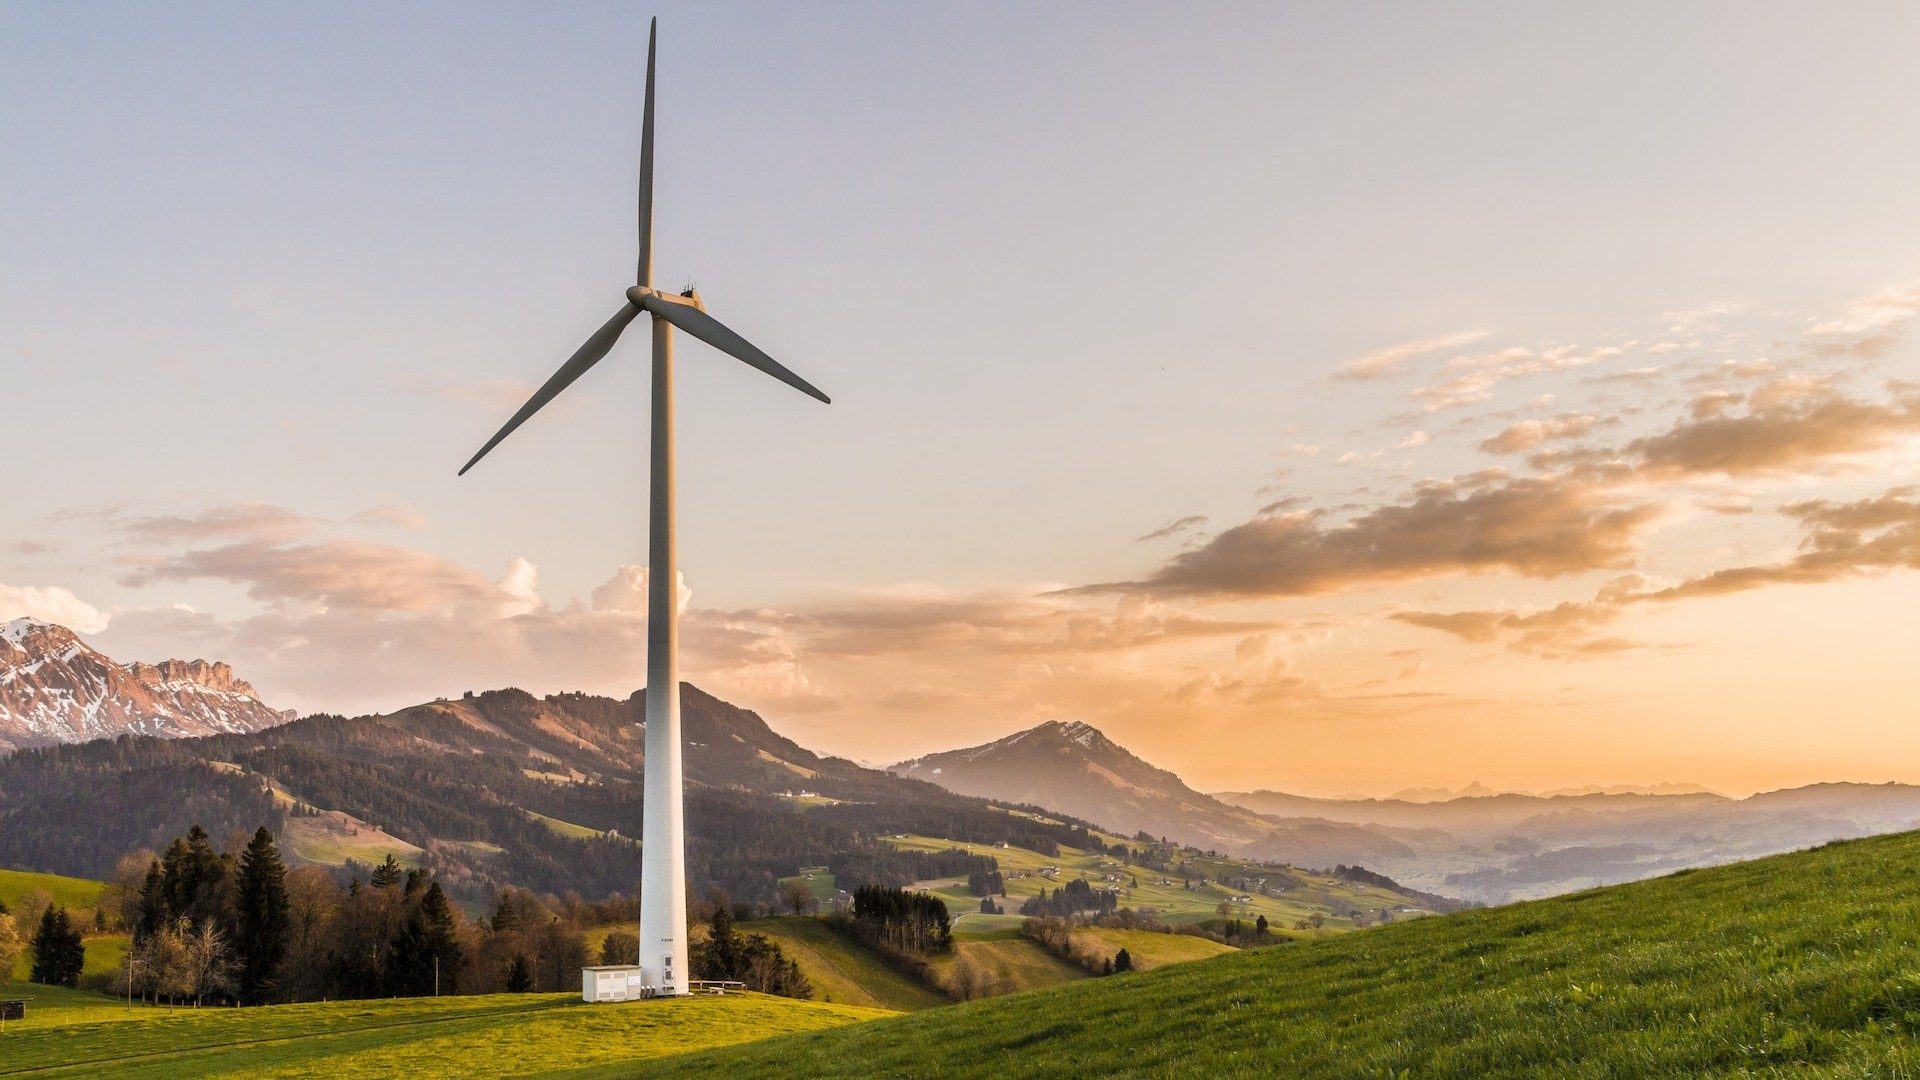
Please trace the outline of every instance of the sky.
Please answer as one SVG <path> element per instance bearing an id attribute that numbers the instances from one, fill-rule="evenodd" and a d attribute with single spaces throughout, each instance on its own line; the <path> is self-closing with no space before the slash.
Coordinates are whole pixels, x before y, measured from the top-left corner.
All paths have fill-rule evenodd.
<path id="1" fill-rule="evenodd" d="M 684 675 L 815 749 L 878 763 L 987 740 L 1047 719 L 1082 719 L 1198 787 L 1376 795 L 1410 787 L 1697 783 L 1735 794 L 1824 780 L 1920 781 L 1910 620 L 1920 605 L 1920 282 L 1919 10 L 1908 4 L 1328 5 L 666 5 L 88 4 L 0 5 L 0 614 L 63 621 L 116 659 L 223 658 L 277 707 L 359 714 L 494 686 L 627 694 L 644 682 L 645 328 L 462 479 L 455 470 L 618 305 L 629 282 L 647 15 L 661 16 L 655 265 L 660 285 L 697 284 L 709 310 L 834 397 L 825 407 L 693 341 L 677 348 Z"/>

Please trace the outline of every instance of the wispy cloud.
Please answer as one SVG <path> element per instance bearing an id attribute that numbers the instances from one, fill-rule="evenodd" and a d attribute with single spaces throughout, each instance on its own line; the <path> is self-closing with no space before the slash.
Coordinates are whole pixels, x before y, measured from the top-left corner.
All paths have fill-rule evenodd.
<path id="1" fill-rule="evenodd" d="M 1175 519 L 1145 534 L 1135 538 L 1136 542 L 1147 542 L 1179 536 L 1197 529 L 1209 519 L 1204 515 L 1190 515 Z"/>
<path id="2" fill-rule="evenodd" d="M 1332 381 L 1371 381 L 1389 378 L 1402 374 L 1407 370 L 1407 361 L 1434 353 L 1463 347 L 1488 337 L 1488 331 L 1476 330 L 1455 333 L 1411 341 L 1372 352 L 1346 361 L 1326 377 Z"/>

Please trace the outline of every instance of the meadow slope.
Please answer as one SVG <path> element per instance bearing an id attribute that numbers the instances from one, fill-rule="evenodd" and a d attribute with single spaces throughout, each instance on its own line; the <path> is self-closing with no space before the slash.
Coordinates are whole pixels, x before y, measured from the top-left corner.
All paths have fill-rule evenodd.
<path id="1" fill-rule="evenodd" d="M 1903 1077 L 1920 1075 L 1920 1053 L 1910 1037 L 1920 1024 L 1920 833 L 1837 843 L 1809 851 L 1490 910 L 1474 911 L 915 1014 L 652 1062 L 648 1076 L 989 1077 L 1063 1075 L 1477 1078 L 1531 1076 L 1586 1078 L 1737 1076 Z"/>
<path id="2" fill-rule="evenodd" d="M 108 998 L 77 991 L 8 983 L 0 986 L 0 996 L 28 999 L 28 1020 L 0 1030 L 0 1076 L 141 1078 L 214 1077 L 332 1080 L 341 1077 L 406 1076 L 421 1080 L 553 1076 L 592 1066 L 634 1073 L 636 1064 L 681 1051 L 891 1015 L 875 1010 L 747 994 L 609 1005 L 586 1005 L 576 995 L 532 994 L 349 1001 L 261 1007 L 252 1009 L 126 1007 Z"/>

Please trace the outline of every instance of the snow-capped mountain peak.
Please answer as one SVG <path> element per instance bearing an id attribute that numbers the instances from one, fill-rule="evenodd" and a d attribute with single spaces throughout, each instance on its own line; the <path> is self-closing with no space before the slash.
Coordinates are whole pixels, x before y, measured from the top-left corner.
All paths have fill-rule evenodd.
<path id="1" fill-rule="evenodd" d="M 65 626 L 30 619 L 16 619 L 0 625 L 0 751 L 35 745 L 83 741 L 129 733 L 176 737 L 256 731 L 291 719 L 294 714 L 269 708 L 227 664 L 200 660 L 120 664 L 87 645 Z"/>

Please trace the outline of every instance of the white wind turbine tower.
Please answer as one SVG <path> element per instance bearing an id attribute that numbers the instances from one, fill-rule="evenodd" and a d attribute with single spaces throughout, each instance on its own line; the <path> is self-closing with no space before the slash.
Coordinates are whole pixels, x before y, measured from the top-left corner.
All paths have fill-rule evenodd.
<path id="1" fill-rule="evenodd" d="M 826 403 L 827 396 L 706 313 L 696 292 L 663 293 L 652 287 L 652 210 L 656 18 L 650 28 L 639 179 L 637 284 L 626 290 L 626 304 L 567 361 L 459 471 L 462 475 L 514 430 L 608 354 L 626 326 L 644 311 L 652 318 L 651 470 L 648 647 L 645 710 L 643 857 L 638 958 L 642 982 L 668 994 L 686 993 L 688 981 L 679 683 L 677 656 L 676 556 L 674 523 L 672 330 L 676 328 Z"/>

